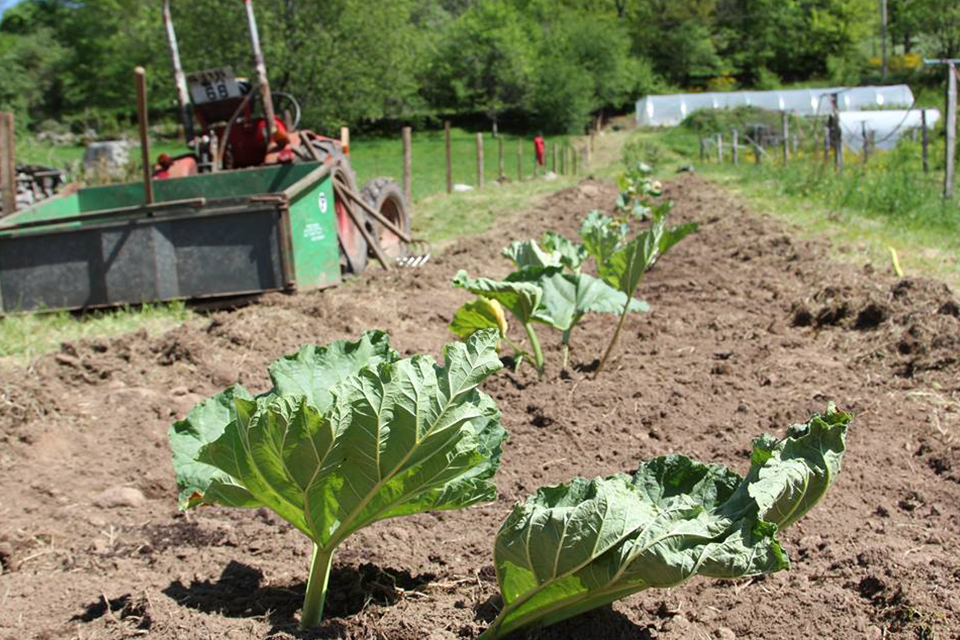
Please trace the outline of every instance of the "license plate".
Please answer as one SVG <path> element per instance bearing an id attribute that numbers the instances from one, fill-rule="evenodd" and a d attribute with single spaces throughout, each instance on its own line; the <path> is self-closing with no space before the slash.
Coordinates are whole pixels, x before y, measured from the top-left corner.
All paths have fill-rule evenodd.
<path id="1" fill-rule="evenodd" d="M 227 66 L 215 69 L 192 73 L 188 75 L 187 79 L 193 103 L 199 105 L 241 97 L 241 92 L 232 68 Z"/>

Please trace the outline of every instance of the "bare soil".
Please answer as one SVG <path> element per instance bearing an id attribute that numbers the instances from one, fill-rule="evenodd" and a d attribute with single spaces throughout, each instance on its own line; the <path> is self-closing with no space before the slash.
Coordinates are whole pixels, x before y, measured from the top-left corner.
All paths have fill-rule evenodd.
<path id="1" fill-rule="evenodd" d="M 241 310 L 217 312 L 167 334 L 67 344 L 29 369 L 0 371 L 0 638 L 270 638 L 471 639 L 494 615 L 498 602 L 492 562 L 492 539 L 513 504 L 544 484 L 635 469 L 639 460 L 675 451 L 746 470 L 751 439 L 765 430 L 778 434 L 832 402 L 857 414 L 841 479 L 821 505 L 783 538 L 795 564 L 789 572 L 739 582 L 695 579 L 681 588 L 643 593 L 536 634 L 545 639 L 830 638 L 960 638 L 960 304 L 945 284 L 921 279 L 896 279 L 870 267 L 830 262 L 824 243 L 796 240 L 793 229 L 745 210 L 736 200 L 696 177 L 684 177 L 669 186 L 677 220 L 698 220 L 703 226 L 649 274 L 642 291 L 653 312 L 629 318 L 619 351 L 608 371 L 596 382 L 586 380 L 617 320 L 610 316 L 587 317 L 574 336 L 573 371 L 561 377 L 559 336 L 542 330 L 549 363 L 546 381 L 538 383 L 529 369 L 500 372 L 485 388 L 498 400 L 509 435 L 495 504 L 460 512 L 412 517 L 378 524 L 348 539 L 336 557 L 326 620 L 318 630 L 303 635 L 295 629 L 307 571 L 309 541 L 269 513 L 214 509 L 178 514 L 166 431 L 200 399 L 238 381 L 257 392 L 267 386 L 266 365 L 304 343 L 355 337 L 365 329 L 386 328 L 401 353 L 440 353 L 453 311 L 469 297 L 448 284 L 457 268 L 498 277 L 509 270 L 499 248 L 551 228 L 573 236 L 586 211 L 612 207 L 616 193 L 610 184 L 589 181 L 557 194 L 481 236 L 460 240 L 423 269 L 367 276 L 335 290 L 295 296 L 271 295 Z"/>

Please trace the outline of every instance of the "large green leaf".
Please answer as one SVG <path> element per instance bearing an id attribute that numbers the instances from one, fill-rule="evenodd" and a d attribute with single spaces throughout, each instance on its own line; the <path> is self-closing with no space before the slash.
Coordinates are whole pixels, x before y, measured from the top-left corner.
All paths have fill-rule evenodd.
<path id="1" fill-rule="evenodd" d="M 717 578 L 735 578 L 773 572 L 790 567 L 788 559 L 775 534 L 807 513 L 824 495 L 839 471 L 850 416 L 831 408 L 827 414 L 791 428 L 783 441 L 767 436 L 756 440 L 751 468 L 745 480 L 723 466 L 702 464 L 676 454 L 643 463 L 633 477 L 619 475 L 590 481 L 579 478 L 566 485 L 545 488 L 514 509 L 497 535 L 494 558 L 505 607 L 482 638 L 499 638 L 521 628 L 549 625 L 648 588 L 674 587 L 696 575 Z"/>
<path id="2" fill-rule="evenodd" d="M 598 270 L 603 280 L 628 295 L 633 295 L 644 275 L 659 259 L 685 237 L 698 229 L 697 223 L 688 223 L 667 228 L 665 217 L 656 217 L 651 224 L 637 235 L 634 239 L 610 256 L 607 262 L 598 264 Z"/>
<path id="3" fill-rule="evenodd" d="M 332 548 L 356 530 L 378 520 L 423 511 L 461 508 L 496 498 L 491 478 L 499 465 L 501 443 L 505 436 L 494 401 L 476 389 L 480 382 L 502 367 L 496 352 L 498 333 L 484 330 L 465 342 L 447 346 L 442 368 L 425 355 L 391 362 L 383 358 L 331 382 L 329 405 L 322 411 L 303 394 L 281 394 L 257 401 L 235 398 L 236 415 L 217 440 L 201 448 L 195 460 L 218 470 L 202 497 L 204 503 L 223 504 L 224 492 L 239 487 L 309 536 L 319 547 Z M 336 371 L 346 350 L 329 348 L 316 362 L 317 370 Z"/>
<path id="4" fill-rule="evenodd" d="M 558 267 L 563 266 L 563 257 L 559 252 L 551 251 L 544 251 L 534 239 L 525 241 L 515 241 L 502 250 L 502 255 L 513 261 L 516 266 L 521 269 L 528 267 Z"/>
<path id="5" fill-rule="evenodd" d="M 466 303 L 456 312 L 449 327 L 452 332 L 464 341 L 475 333 L 482 330 L 491 329 L 496 330 L 502 338 L 507 336 L 508 324 L 502 307 L 497 301 L 480 296 L 476 300 Z"/>
<path id="6" fill-rule="evenodd" d="M 580 235 L 583 241 L 583 245 L 588 254 L 594 258 L 599 269 L 602 265 L 607 264 L 611 256 L 621 248 L 626 240 L 629 230 L 629 226 L 614 220 L 597 210 L 590 212 L 582 223 L 580 230 Z"/>
<path id="7" fill-rule="evenodd" d="M 548 251 L 560 253 L 562 265 L 575 273 L 579 273 L 582 265 L 589 256 L 589 254 L 583 244 L 574 242 L 564 236 L 548 230 L 544 234 L 542 243 L 544 248 Z"/>
<path id="8" fill-rule="evenodd" d="M 523 325 L 530 322 L 540 303 L 543 293 L 542 289 L 534 284 L 527 282 L 517 282 L 497 281 L 485 278 L 474 279 L 469 277 L 466 271 L 460 270 L 453 279 L 453 285 L 480 296 L 495 300 L 512 313 Z"/>
<path id="9" fill-rule="evenodd" d="M 180 504 L 183 509 L 198 504 L 207 493 L 212 481 L 219 480 L 217 502 L 231 506 L 263 506 L 241 487 L 229 481 L 224 472 L 199 460 L 199 453 L 202 448 L 220 438 L 229 423 L 237 419 L 237 400 L 254 400 L 253 396 L 238 384 L 199 404 L 193 408 L 185 420 L 176 422 L 170 429 L 169 438 L 173 453 L 173 462 L 180 490 Z M 325 347 L 305 346 L 298 353 L 285 357 L 270 366 L 270 376 L 275 388 L 257 398 L 261 402 L 278 395 L 304 395 L 318 410 L 325 410 L 330 404 L 332 386 L 366 366 L 395 361 L 399 356 L 390 348 L 387 335 L 379 331 L 365 333 L 357 342 L 337 341 Z"/>
<path id="10" fill-rule="evenodd" d="M 532 282 L 542 289 L 543 293 L 540 305 L 534 315 L 534 320 L 562 331 L 570 331 L 586 313 L 594 313 L 621 314 L 629 300 L 630 312 L 649 312 L 648 303 L 629 298 L 623 293 L 594 277 L 583 273 L 577 274 L 565 273 L 558 267 L 542 269 L 530 268 L 521 270 L 508 277 L 508 281 L 521 281 Z"/>

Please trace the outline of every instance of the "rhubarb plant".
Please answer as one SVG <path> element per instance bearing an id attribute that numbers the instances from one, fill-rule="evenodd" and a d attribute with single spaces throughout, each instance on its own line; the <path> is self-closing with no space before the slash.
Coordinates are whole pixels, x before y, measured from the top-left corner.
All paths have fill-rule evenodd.
<path id="1" fill-rule="evenodd" d="M 182 510 L 207 505 L 270 509 L 314 542 L 301 625 L 305 628 L 316 624 L 322 616 L 331 564 L 336 548 L 353 533 L 377 521 L 428 511 L 461 509 L 497 498 L 492 479 L 499 465 L 505 434 L 495 402 L 477 387 L 502 366 L 496 352 L 498 334 L 484 330 L 446 348 L 442 367 L 423 354 L 402 360 L 382 332 L 367 333 L 357 342 L 337 342 L 325 347 L 307 347 L 270 365 L 273 390 L 256 397 L 237 385 L 196 406 L 185 420 L 175 423 L 169 433 Z"/>
<path id="2" fill-rule="evenodd" d="M 644 275 L 660 258 L 685 237 L 698 229 L 697 223 L 688 223 L 674 226 L 667 226 L 667 218 L 672 205 L 668 201 L 653 208 L 653 218 L 650 224 L 636 235 L 631 241 L 620 243 L 613 252 L 606 251 L 602 253 L 590 251 L 597 263 L 598 272 L 603 280 L 627 296 L 633 298 Z M 609 359 L 616 345 L 626 319 L 628 311 L 624 310 L 620 317 L 617 327 L 595 373 L 595 377 L 601 372 Z M 615 227 L 617 223 L 607 218 L 607 220 L 595 220 L 594 224 L 599 229 Z"/>
<path id="3" fill-rule="evenodd" d="M 814 415 L 807 423 L 790 427 L 783 440 L 766 434 L 755 440 L 750 469 L 745 478 L 721 465 L 699 463 L 679 454 L 643 462 L 633 476 L 623 474 L 591 480 L 578 478 L 567 484 L 543 488 L 513 511 L 502 526 L 495 541 L 494 562 L 503 602 L 501 611 L 479 640 L 494 640 L 516 632 L 550 625 L 647 589 L 675 587 L 697 575 L 721 580 L 768 574 L 789 568 L 790 561 L 777 535 L 808 513 L 823 497 L 840 471 L 850 415 L 830 407 L 825 415 Z"/>
<path id="4" fill-rule="evenodd" d="M 538 286 L 530 282 L 518 282 L 498 281 L 486 278 L 470 278 L 466 270 L 460 270 L 453 279 L 453 285 L 483 298 L 496 301 L 503 308 L 510 312 L 523 328 L 527 336 L 533 351 L 532 357 L 539 376 L 543 376 L 545 366 L 541 343 L 534 327 L 534 316 L 543 296 L 543 290 Z M 461 318 L 466 309 L 461 308 L 455 316 L 455 324 Z"/>
<path id="5" fill-rule="evenodd" d="M 628 212 L 640 220 L 648 220 L 653 216 L 648 198 L 662 196 L 662 184 L 652 177 L 653 167 L 641 162 L 632 166 L 624 173 L 619 175 L 617 180 L 619 191 L 616 203 L 617 211 Z"/>

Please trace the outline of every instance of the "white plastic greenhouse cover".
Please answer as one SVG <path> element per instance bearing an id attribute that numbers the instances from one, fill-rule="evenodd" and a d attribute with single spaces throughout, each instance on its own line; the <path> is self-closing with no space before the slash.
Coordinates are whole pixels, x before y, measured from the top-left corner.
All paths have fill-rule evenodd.
<path id="1" fill-rule="evenodd" d="M 864 137 L 864 127 L 869 138 L 872 133 L 874 149 L 892 149 L 902 137 L 921 127 L 923 110 L 890 110 L 886 111 L 849 111 L 840 113 L 840 124 L 844 144 L 851 149 L 862 152 Z M 941 116 L 938 109 L 926 109 L 927 129 L 933 129 Z"/>
<path id="2" fill-rule="evenodd" d="M 748 91 L 712 93 L 660 95 L 647 96 L 638 101 L 636 118 L 638 126 L 676 126 L 692 113 L 706 109 L 721 109 L 751 106 L 773 110 L 784 110 L 801 115 L 826 115 L 830 106 L 830 94 L 838 93 L 838 110 L 845 111 L 861 110 L 865 108 L 910 107 L 914 101 L 913 93 L 907 85 L 847 87 L 777 91 Z"/>

